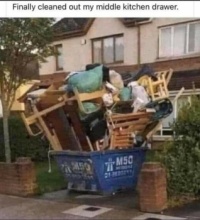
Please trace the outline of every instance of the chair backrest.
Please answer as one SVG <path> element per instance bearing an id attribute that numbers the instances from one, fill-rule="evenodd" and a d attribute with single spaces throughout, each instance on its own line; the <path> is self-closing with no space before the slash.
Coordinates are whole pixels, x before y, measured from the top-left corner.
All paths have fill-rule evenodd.
<path id="1" fill-rule="evenodd" d="M 100 100 L 102 104 L 102 98 L 103 96 L 106 92 L 105 88 L 102 88 L 102 90 L 97 91 L 89 93 L 79 93 L 77 89 L 78 88 L 73 88 L 73 89 L 75 96 L 76 99 L 80 110 L 86 114 L 88 114 L 85 110 L 83 106 L 82 102 L 92 100 L 98 100 L 99 103 L 99 99 Z"/>
<path id="2" fill-rule="evenodd" d="M 81 102 L 91 100 L 97 99 L 102 97 L 106 92 L 107 91 L 103 88 L 102 90 L 94 91 L 96 92 L 86 93 L 79 93 L 77 89 L 78 88 L 74 88 L 74 92 L 76 97 L 78 97 L 78 98 Z"/>

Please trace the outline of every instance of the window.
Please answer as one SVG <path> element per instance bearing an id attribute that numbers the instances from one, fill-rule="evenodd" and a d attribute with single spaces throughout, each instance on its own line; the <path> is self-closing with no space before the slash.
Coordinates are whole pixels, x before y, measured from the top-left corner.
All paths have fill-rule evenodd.
<path id="1" fill-rule="evenodd" d="M 92 55 L 93 63 L 105 63 L 107 64 L 112 63 L 123 62 L 124 58 L 124 48 L 123 35 L 116 35 L 118 36 L 107 37 L 99 39 L 96 39 L 92 40 Z"/>
<path id="2" fill-rule="evenodd" d="M 191 96 L 189 96 L 183 95 L 185 96 L 181 96 L 174 104 L 173 109 L 172 115 L 171 113 L 167 118 L 164 119 L 162 123 L 162 127 L 160 131 L 157 132 L 156 136 L 169 136 L 173 135 L 173 130 L 172 132 L 171 126 L 176 119 L 179 113 L 179 111 L 183 106 L 188 105 L 191 103 Z M 173 98 L 172 99 L 173 101 Z"/>
<path id="3" fill-rule="evenodd" d="M 57 53 L 55 58 L 56 60 L 56 70 L 58 71 L 59 70 L 63 70 L 63 50 L 62 45 L 56 45 L 55 47 L 56 53 Z"/>
<path id="4" fill-rule="evenodd" d="M 163 57 L 178 56 L 184 55 L 192 53 L 200 52 L 200 22 L 196 22 L 194 23 L 189 23 L 160 28 L 159 33 L 159 57 Z"/>

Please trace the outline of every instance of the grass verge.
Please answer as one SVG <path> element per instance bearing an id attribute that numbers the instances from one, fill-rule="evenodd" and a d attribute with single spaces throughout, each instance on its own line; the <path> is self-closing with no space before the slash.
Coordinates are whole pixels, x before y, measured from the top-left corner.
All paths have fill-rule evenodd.
<path id="1" fill-rule="evenodd" d="M 48 171 L 49 167 L 48 166 L 48 161 L 44 161 L 46 162 L 36 162 L 35 165 L 36 169 L 36 173 L 38 188 L 38 192 L 39 194 L 43 194 L 49 192 L 60 190 L 66 188 L 67 184 L 67 183 L 57 165 L 56 162 L 52 161 L 51 164 L 52 168 L 50 174 Z"/>

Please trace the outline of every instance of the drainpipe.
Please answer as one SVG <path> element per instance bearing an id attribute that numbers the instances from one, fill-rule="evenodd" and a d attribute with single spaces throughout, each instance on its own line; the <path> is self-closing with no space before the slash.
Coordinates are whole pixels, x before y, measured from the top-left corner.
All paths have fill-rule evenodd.
<path id="1" fill-rule="evenodd" d="M 139 23 L 137 26 L 137 61 L 138 69 L 139 69 L 141 62 L 141 31 Z"/>
<path id="2" fill-rule="evenodd" d="M 136 21 L 135 25 L 137 26 L 137 62 L 138 68 L 140 68 L 141 62 L 141 29 L 140 25 L 147 24 L 152 22 L 153 18 L 150 18 L 148 21 L 140 22 L 137 23 Z"/>

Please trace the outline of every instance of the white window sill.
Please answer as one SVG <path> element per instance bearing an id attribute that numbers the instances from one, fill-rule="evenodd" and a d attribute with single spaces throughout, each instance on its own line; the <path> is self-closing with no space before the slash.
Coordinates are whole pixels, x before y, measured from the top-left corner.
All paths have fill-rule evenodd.
<path id="1" fill-rule="evenodd" d="M 173 137 L 171 136 L 160 136 L 157 135 L 153 136 L 152 140 L 155 141 L 159 141 L 157 142 L 161 141 L 159 142 L 168 141 L 172 141 L 173 139 Z"/>
<path id="2" fill-rule="evenodd" d="M 124 62 L 120 62 L 118 63 L 114 63 L 106 64 L 106 63 L 102 65 L 104 65 L 108 67 L 112 67 L 121 66 L 125 65 Z"/>
<path id="3" fill-rule="evenodd" d="M 173 60 L 184 59 L 188 58 L 192 58 L 199 57 L 200 56 L 200 52 L 196 53 L 190 54 L 188 54 L 180 56 L 173 56 L 175 57 L 172 56 L 168 57 L 158 58 L 154 61 L 158 62 L 166 61 Z"/>
<path id="4" fill-rule="evenodd" d="M 62 70 L 55 70 L 54 73 L 61 73 L 65 72 L 64 69 Z"/>

